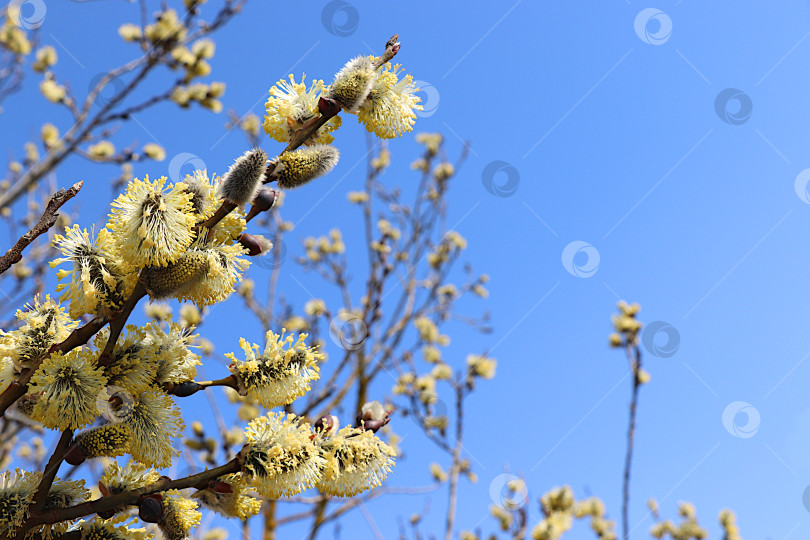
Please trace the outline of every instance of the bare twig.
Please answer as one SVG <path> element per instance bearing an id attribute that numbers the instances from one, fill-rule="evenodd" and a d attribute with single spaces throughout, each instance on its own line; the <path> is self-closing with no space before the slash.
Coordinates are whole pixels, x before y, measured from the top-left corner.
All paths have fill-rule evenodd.
<path id="1" fill-rule="evenodd" d="M 17 242 L 4 256 L 0 257 L 0 274 L 9 269 L 12 265 L 20 261 L 22 257 L 22 251 L 37 238 L 46 232 L 56 223 L 58 216 L 57 210 L 69 200 L 75 196 L 83 186 L 83 181 L 79 181 L 66 190 L 62 189 L 55 193 L 50 199 L 42 216 L 37 224 L 28 232 L 20 238 Z"/>
<path id="2" fill-rule="evenodd" d="M 458 481 L 461 469 L 460 462 L 461 453 L 463 446 L 462 442 L 463 434 L 463 410 L 464 386 L 459 376 L 455 382 L 456 400 L 456 441 L 450 473 L 449 496 L 445 533 L 445 540 L 451 540 L 454 523 L 457 504 L 457 495 Z"/>
<path id="3" fill-rule="evenodd" d="M 632 461 L 634 441 L 634 437 L 639 390 L 642 383 L 639 378 L 641 370 L 641 353 L 638 345 L 627 344 L 626 348 L 626 352 L 631 365 L 633 377 L 633 384 L 631 402 L 629 408 L 629 423 L 627 435 L 627 447 L 624 467 L 622 497 L 622 536 L 623 540 L 629 540 L 629 533 L 628 529 L 629 523 L 629 498 L 631 465 Z"/>
<path id="4" fill-rule="evenodd" d="M 222 466 L 180 479 L 174 480 L 163 478 L 148 486 L 118 494 L 108 496 L 70 507 L 50 510 L 42 512 L 31 512 L 30 520 L 16 533 L 21 534 L 27 530 L 39 525 L 56 523 L 73 520 L 88 515 L 107 511 L 117 508 L 135 505 L 142 496 L 173 489 L 180 489 L 191 488 L 202 489 L 206 487 L 209 482 L 224 475 L 240 471 L 241 467 L 237 459 L 235 458 Z"/>

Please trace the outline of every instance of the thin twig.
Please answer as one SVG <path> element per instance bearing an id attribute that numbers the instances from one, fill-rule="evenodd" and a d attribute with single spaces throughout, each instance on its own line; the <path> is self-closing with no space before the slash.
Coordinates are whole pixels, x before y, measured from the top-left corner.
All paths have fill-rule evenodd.
<path id="1" fill-rule="evenodd" d="M 634 437 L 639 390 L 641 383 L 639 377 L 641 366 L 641 353 L 638 345 L 627 344 L 626 351 L 633 375 L 633 384 L 631 402 L 629 408 L 629 423 L 627 435 L 627 446 L 624 469 L 622 496 L 622 536 L 623 540 L 629 540 L 629 533 L 628 529 L 629 521 L 628 516 L 629 512 L 630 482 L 631 465 L 632 461 L 634 441 Z"/>
<path id="2" fill-rule="evenodd" d="M 44 212 L 39 221 L 32 229 L 20 238 L 17 242 L 4 256 L 0 257 L 0 274 L 9 269 L 12 265 L 20 261 L 22 257 L 22 251 L 37 238 L 49 230 L 56 222 L 59 215 L 56 213 L 58 209 L 77 194 L 83 185 L 83 181 L 79 181 L 66 190 L 62 189 L 55 193 L 49 201 Z"/>
<path id="3" fill-rule="evenodd" d="M 458 481 L 460 473 L 460 457 L 463 446 L 462 442 L 463 434 L 463 410 L 464 386 L 459 376 L 455 382 L 456 398 L 456 445 L 453 454 L 453 459 L 450 474 L 449 497 L 445 534 L 445 540 L 451 540 L 457 504 L 457 495 Z"/>

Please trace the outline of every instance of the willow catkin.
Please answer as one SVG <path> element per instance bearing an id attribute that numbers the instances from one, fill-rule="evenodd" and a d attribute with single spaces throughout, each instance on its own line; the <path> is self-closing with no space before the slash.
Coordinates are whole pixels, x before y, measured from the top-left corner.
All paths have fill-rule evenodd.
<path id="1" fill-rule="evenodd" d="M 278 185 L 283 189 L 292 189 L 300 187 L 317 178 L 330 172 L 338 162 L 339 152 L 335 147 L 326 145 L 315 145 L 283 154 L 278 159 L 273 174 L 277 179 Z"/>

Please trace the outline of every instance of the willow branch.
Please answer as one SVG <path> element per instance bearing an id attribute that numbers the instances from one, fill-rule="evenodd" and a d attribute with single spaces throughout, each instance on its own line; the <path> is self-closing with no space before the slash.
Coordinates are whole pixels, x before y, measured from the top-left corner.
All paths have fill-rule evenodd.
<path id="1" fill-rule="evenodd" d="M 639 377 L 641 370 L 641 356 L 640 349 L 636 346 L 629 344 L 626 347 L 626 352 L 630 363 L 633 376 L 633 384 L 631 402 L 629 408 L 629 424 L 627 434 L 627 446 L 624 469 L 622 495 L 622 536 L 623 540 L 629 540 L 629 533 L 628 529 L 629 521 L 629 517 L 630 477 L 634 443 L 634 435 L 636 424 L 636 417 L 639 389 L 642 384 Z"/>
<path id="2" fill-rule="evenodd" d="M 0 259 L 0 274 L 9 269 L 12 265 L 20 261 L 22 257 L 22 251 L 37 238 L 49 230 L 56 222 L 59 215 L 56 211 L 69 200 L 75 196 L 83 186 L 83 181 L 79 181 L 66 190 L 62 188 L 51 197 L 39 221 L 31 230 L 21 237 L 13 247 L 4 255 Z"/>
<path id="3" fill-rule="evenodd" d="M 463 425 L 463 409 L 464 387 L 460 378 L 458 378 L 455 385 L 456 395 L 456 445 L 453 454 L 453 459 L 450 477 L 449 494 L 449 503 L 447 515 L 445 535 L 445 540 L 451 540 L 457 504 L 457 495 L 458 481 L 460 473 L 460 458 L 462 449 Z"/>
<path id="4" fill-rule="evenodd" d="M 129 316 L 139 301 L 147 294 L 146 287 L 140 277 L 133 291 L 122 308 L 114 317 L 110 324 L 110 332 L 99 362 L 102 365 L 108 365 L 112 360 L 112 353 L 119 337 L 125 326 Z"/>
<path id="5" fill-rule="evenodd" d="M 189 488 L 204 489 L 209 482 L 227 474 L 239 472 L 241 468 L 237 457 L 222 466 L 180 479 L 174 480 L 162 479 L 148 486 L 118 494 L 101 498 L 74 506 L 35 513 L 31 512 L 31 517 L 26 525 L 26 530 L 39 525 L 56 523 L 73 520 L 88 515 L 108 511 L 116 508 L 136 505 L 142 496 L 173 489 L 182 489 Z"/>
<path id="6" fill-rule="evenodd" d="M 30 508 L 32 513 L 40 512 L 47 502 L 49 492 L 73 436 L 73 429 L 68 429 L 63 431 L 55 449 L 48 462 L 43 472 L 42 478 L 39 485 Z"/>
<path id="7" fill-rule="evenodd" d="M 31 377 L 41 364 L 44 359 L 54 352 L 59 352 L 64 353 L 88 342 L 90 338 L 98 332 L 109 320 L 105 317 L 97 317 L 75 330 L 62 342 L 51 349 L 47 355 L 36 362 L 29 368 L 25 368 L 21 373 L 19 379 L 11 383 L 0 395 L 0 416 L 3 416 L 9 407 L 21 397 L 25 394 L 28 383 Z"/>

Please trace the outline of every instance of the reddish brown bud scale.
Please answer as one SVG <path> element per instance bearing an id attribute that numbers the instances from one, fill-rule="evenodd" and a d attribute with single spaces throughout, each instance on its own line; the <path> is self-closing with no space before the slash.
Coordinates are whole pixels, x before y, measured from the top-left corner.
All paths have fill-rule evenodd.
<path id="1" fill-rule="evenodd" d="M 85 457 L 83 452 L 81 448 L 78 444 L 72 444 L 68 449 L 65 455 L 65 461 L 69 464 L 73 466 L 77 466 L 85 461 Z"/>
<path id="2" fill-rule="evenodd" d="M 319 112 L 323 115 L 327 117 L 332 117 L 336 115 L 340 112 L 341 106 L 335 99 L 328 97 L 320 97 L 319 99 L 318 106 Z"/>
<path id="3" fill-rule="evenodd" d="M 148 523 L 160 523 L 163 519 L 163 507 L 161 501 L 163 497 L 159 494 L 154 494 L 142 498 L 138 505 L 140 519 Z"/>
<path id="4" fill-rule="evenodd" d="M 254 236 L 246 233 L 242 233 L 237 241 L 248 250 L 248 256 L 254 256 L 259 255 L 263 252 L 263 248 L 261 242 Z"/>
<path id="5" fill-rule="evenodd" d="M 358 415 L 356 419 L 357 426 L 361 429 L 371 431 L 375 433 L 389 422 L 390 418 L 386 416 L 384 419 L 379 420 L 365 419 Z"/>
<path id="6" fill-rule="evenodd" d="M 208 488 L 217 493 L 225 494 L 229 494 L 233 493 L 233 489 L 231 485 L 226 482 L 218 481 L 209 481 Z"/>
<path id="7" fill-rule="evenodd" d="M 328 414 L 318 419 L 314 424 L 315 431 L 330 431 L 334 424 L 334 420 L 332 415 Z"/>
<path id="8" fill-rule="evenodd" d="M 108 509 L 110 510 L 105 510 L 97 512 L 97 515 L 102 519 L 109 519 L 113 517 L 117 512 L 117 510 L 115 509 Z"/>
<path id="9" fill-rule="evenodd" d="M 251 208 L 246 218 L 248 222 L 260 213 L 268 210 L 272 208 L 278 195 L 276 191 L 272 189 L 266 188 L 259 191 L 253 200 Z"/>
<path id="10" fill-rule="evenodd" d="M 111 492 L 107 486 L 100 480 L 98 482 L 98 486 L 100 493 L 104 496 L 110 496 Z"/>
<path id="11" fill-rule="evenodd" d="M 172 385 L 172 388 L 167 392 L 178 397 L 188 397 L 192 395 L 201 389 L 203 387 L 197 383 L 193 381 L 187 381 L 185 382 Z"/>

